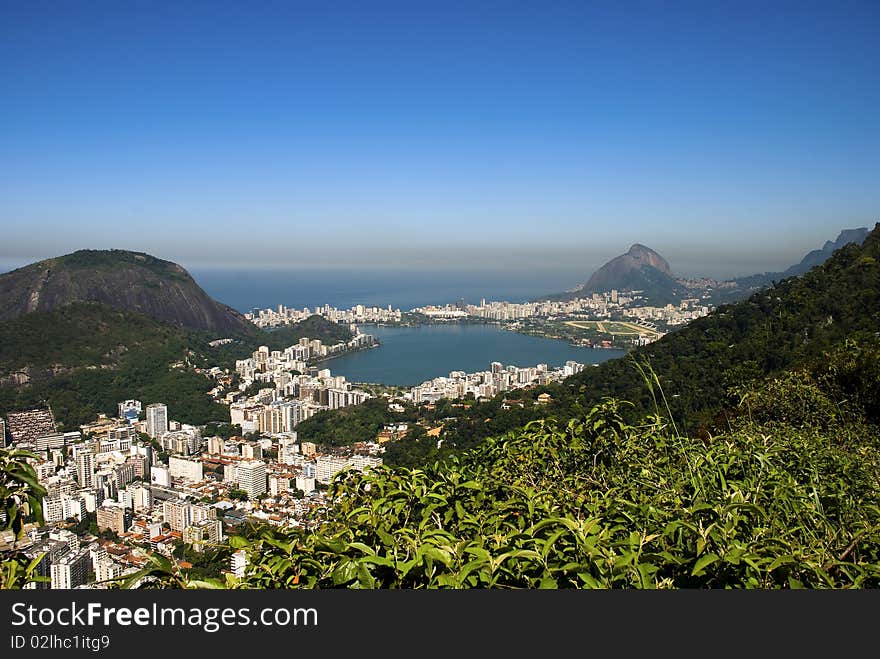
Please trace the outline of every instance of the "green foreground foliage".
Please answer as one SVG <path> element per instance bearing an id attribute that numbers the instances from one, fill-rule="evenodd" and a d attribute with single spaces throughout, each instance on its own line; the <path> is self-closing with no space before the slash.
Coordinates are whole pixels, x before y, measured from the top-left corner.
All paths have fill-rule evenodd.
<path id="1" fill-rule="evenodd" d="M 266 531 L 261 539 L 247 545 L 254 565 L 243 585 L 262 588 L 347 586 L 359 588 L 482 587 L 600 587 L 673 588 L 876 587 L 880 584 L 880 510 L 877 492 L 878 446 L 854 431 L 839 436 L 836 445 L 814 430 L 742 430 L 703 444 L 667 434 L 659 423 L 632 429 L 622 424 L 614 402 L 608 400 L 584 419 L 566 423 L 534 422 L 521 433 L 487 442 L 481 449 L 442 469 L 384 468 L 370 475 L 350 474 L 335 484 L 336 503 L 320 533 Z"/>
<path id="2" fill-rule="evenodd" d="M 228 541 L 232 549 L 245 549 L 251 562 L 244 579 L 189 578 L 172 564 L 156 564 L 128 580 L 130 586 L 147 576 L 147 587 L 350 588 L 880 588 L 880 433 L 864 414 L 878 399 L 854 395 L 876 382 L 876 361 L 864 362 L 862 347 L 848 343 L 830 358 L 825 378 L 794 371 L 744 393 L 726 432 L 701 439 L 684 437 L 660 414 L 662 395 L 646 369 L 647 383 L 659 402 L 655 412 L 634 425 L 626 420 L 629 403 L 607 398 L 576 419 L 543 419 L 484 443 L 475 449 L 424 468 L 389 467 L 339 474 L 331 488 L 331 503 L 310 522 L 311 529 L 280 530 L 272 527 Z"/>

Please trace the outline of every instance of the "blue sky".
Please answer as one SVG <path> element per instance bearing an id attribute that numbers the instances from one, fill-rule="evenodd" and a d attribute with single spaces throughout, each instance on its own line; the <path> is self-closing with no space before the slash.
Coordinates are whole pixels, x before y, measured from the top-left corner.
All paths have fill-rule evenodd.
<path id="1" fill-rule="evenodd" d="M 194 267 L 215 264 L 254 266 L 461 267 L 592 268 L 639 241 L 659 250 L 681 274 L 731 274 L 783 268 L 845 227 L 872 226 L 880 217 L 880 3 L 610 2 L 275 3 L 1 2 L 0 7 L 0 263 L 18 263 L 86 248 L 135 248 Z"/>

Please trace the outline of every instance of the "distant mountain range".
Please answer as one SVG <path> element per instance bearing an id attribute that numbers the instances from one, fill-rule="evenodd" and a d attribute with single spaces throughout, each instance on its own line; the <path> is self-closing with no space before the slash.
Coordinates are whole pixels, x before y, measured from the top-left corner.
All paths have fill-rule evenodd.
<path id="1" fill-rule="evenodd" d="M 221 333 L 254 334 L 254 326 L 235 310 L 212 299 L 180 265 L 142 253 L 122 250 L 83 250 L 66 255 L 41 261 L 0 275 L 0 320 L 9 320 L 36 311 L 48 312 L 78 302 L 97 302 L 119 310 L 140 313 L 157 320 L 189 329 Z"/>
<path id="2" fill-rule="evenodd" d="M 838 249 L 850 243 L 855 243 L 861 245 L 869 234 L 869 228 L 864 227 L 855 229 L 846 229 L 842 231 L 834 242 L 828 240 L 821 249 L 813 250 L 806 255 L 799 264 L 792 266 L 782 273 L 783 277 L 793 276 L 803 274 L 816 266 L 821 265 Z"/>
<path id="3" fill-rule="evenodd" d="M 861 245 L 870 232 L 868 228 L 859 228 L 842 230 L 835 241 L 826 241 L 822 248 L 810 251 L 800 262 L 780 272 L 767 272 L 733 279 L 733 287 L 719 293 L 717 302 L 728 302 L 743 298 L 752 293 L 773 283 L 794 276 L 799 276 L 822 264 L 838 249 L 850 243 Z"/>
<path id="4" fill-rule="evenodd" d="M 688 288 L 685 281 L 675 277 L 669 264 L 659 253 L 644 245 L 636 243 L 627 252 L 613 258 L 593 273 L 585 284 L 564 293 L 549 296 L 545 299 L 564 300 L 612 291 L 639 291 L 642 298 L 648 303 L 660 306 L 678 301 L 694 294 L 694 289 Z M 785 278 L 801 275 L 822 264 L 838 249 L 849 243 L 862 244 L 869 232 L 868 228 L 843 229 L 835 241 L 826 241 L 822 248 L 810 252 L 797 264 L 782 272 L 768 272 L 729 280 L 716 294 L 717 302 L 730 302 L 742 298 L 758 289 Z"/>

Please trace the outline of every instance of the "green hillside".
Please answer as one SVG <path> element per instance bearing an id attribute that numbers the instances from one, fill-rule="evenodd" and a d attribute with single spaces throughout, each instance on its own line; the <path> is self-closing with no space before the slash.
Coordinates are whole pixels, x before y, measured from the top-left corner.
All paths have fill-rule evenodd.
<path id="1" fill-rule="evenodd" d="M 862 245 L 851 244 L 838 251 L 823 265 L 801 276 L 787 279 L 738 303 L 725 306 L 654 343 L 633 352 L 634 361 L 649 362 L 658 375 L 674 417 L 689 428 L 712 424 L 714 413 L 725 405 L 729 391 L 799 364 L 808 364 L 823 359 L 823 354 L 847 338 L 876 335 L 880 328 L 880 230 L 878 226 Z M 589 399 L 612 395 L 632 400 L 642 409 L 652 404 L 650 394 L 645 390 L 640 373 L 626 360 L 616 360 L 587 371 L 567 381 L 559 390 L 584 387 Z"/>
<path id="2" fill-rule="evenodd" d="M 194 371 L 195 367 L 233 368 L 235 360 L 246 357 L 260 345 L 269 345 L 271 349 L 282 349 L 305 337 L 333 343 L 350 338 L 349 328 L 314 317 L 296 325 L 273 332 L 264 332 L 255 327 L 246 334 L 232 335 L 233 343 L 215 347 L 208 345 L 215 335 L 158 321 L 141 314 L 115 309 L 99 303 L 78 302 L 47 312 L 34 312 L 0 323 L 0 416 L 48 401 L 62 427 L 69 430 L 92 420 L 97 412 L 115 415 L 118 401 L 134 398 L 147 402 L 160 401 L 167 402 L 173 418 L 182 422 L 200 425 L 213 420 L 228 421 L 228 407 L 213 402 L 206 392 L 214 386 L 213 381 Z"/>
<path id="3" fill-rule="evenodd" d="M 168 403 L 175 418 L 183 422 L 200 424 L 210 420 L 229 420 L 226 407 L 214 403 L 206 393 L 213 386 L 208 379 L 192 370 L 198 354 L 208 354 L 207 337 L 182 328 L 159 322 L 140 314 L 121 311 L 96 303 L 75 303 L 49 312 L 34 312 L 3 323 L 0 327 L 0 350 L 3 384 L 0 388 L 0 415 L 48 401 L 61 427 L 69 430 L 94 419 L 97 412 L 116 415 L 118 401 L 134 398 L 148 402 L 163 401 Z M 25 373 L 29 381 L 22 384 L 11 383 L 10 374 Z M 170 368 L 171 364 L 182 362 L 182 368 Z"/>

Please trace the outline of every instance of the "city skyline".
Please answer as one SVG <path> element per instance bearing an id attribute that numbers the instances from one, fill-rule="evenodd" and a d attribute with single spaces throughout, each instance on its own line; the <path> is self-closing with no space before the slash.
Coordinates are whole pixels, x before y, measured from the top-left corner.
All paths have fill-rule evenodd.
<path id="1" fill-rule="evenodd" d="M 627 9 L 584 7 L 583 3 L 444 5 L 383 3 L 368 9 L 345 3 L 330 10 L 302 3 L 262 6 L 258 12 L 234 4 L 157 4 L 138 9 L 107 4 L 7 7 L 0 35 L 2 103 L 2 270 L 84 248 L 142 250 L 188 267 L 382 267 L 497 268 L 513 259 L 527 268 L 589 271 L 639 241 L 661 252 L 681 275 L 732 276 L 785 268 L 847 227 L 873 226 L 880 197 L 876 184 L 880 135 L 873 26 L 880 16 L 875 2 L 802 9 L 795 4 L 718 6 L 641 4 Z"/>

